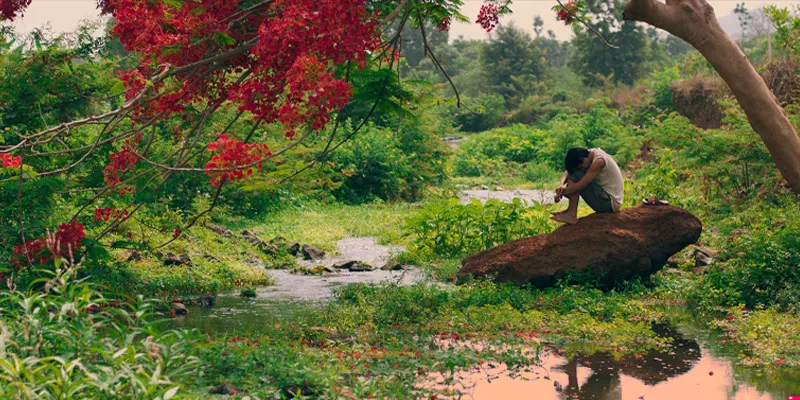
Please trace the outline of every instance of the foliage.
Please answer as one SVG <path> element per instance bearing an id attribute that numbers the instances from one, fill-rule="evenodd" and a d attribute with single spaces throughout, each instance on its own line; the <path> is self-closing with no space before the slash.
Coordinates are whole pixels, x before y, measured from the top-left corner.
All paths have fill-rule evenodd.
<path id="1" fill-rule="evenodd" d="M 777 46 L 787 51 L 795 57 L 799 55 L 798 50 L 798 44 L 800 44 L 800 17 L 793 15 L 789 8 L 785 7 L 780 7 L 773 5 L 769 5 L 764 8 L 766 14 L 776 28 L 775 38 Z"/>
<path id="2" fill-rule="evenodd" d="M 138 297 L 124 303 L 103 298 L 88 283 L 71 280 L 71 271 L 61 271 L 49 281 L 47 293 L 7 291 L 0 292 L 0 301 L 2 313 L 2 341 L 5 345 L 0 350 L 0 398 L 41 399 L 85 398 L 108 399 L 173 398 L 183 386 L 180 382 L 189 380 L 196 372 L 199 360 L 191 355 L 189 344 L 196 339 L 195 334 L 183 331 L 159 332 L 152 317 L 155 304 Z"/>
<path id="3" fill-rule="evenodd" d="M 660 109 L 666 111 L 673 111 L 673 101 L 671 83 L 679 78 L 680 70 L 676 67 L 672 67 L 656 72 L 652 74 L 652 85 L 654 92 L 654 105 Z"/>
<path id="4" fill-rule="evenodd" d="M 486 45 L 482 47 L 482 62 L 488 73 L 489 83 L 491 92 L 501 94 L 508 105 L 515 105 L 527 95 L 531 93 L 531 83 L 535 82 L 543 76 L 546 68 L 544 55 L 542 51 L 527 33 L 513 25 L 501 25 L 491 36 Z"/>
<path id="5" fill-rule="evenodd" d="M 616 82 L 627 84 L 633 84 L 645 74 L 648 62 L 652 55 L 648 37 L 643 28 L 632 21 L 623 21 L 622 14 L 623 7 L 613 0 L 597 0 L 588 2 L 587 12 L 593 16 L 589 24 L 609 42 L 620 48 L 610 52 L 608 47 L 587 30 L 577 30 L 573 43 L 576 48 L 571 63 L 572 67 L 581 75 L 587 84 L 595 86 L 599 85 L 602 81 L 601 77 L 606 77 Z"/>
<path id="6" fill-rule="evenodd" d="M 465 107 L 454 109 L 454 120 L 459 126 L 462 131 L 469 132 L 480 132 L 500 125 L 505 111 L 504 99 L 498 94 L 482 94 L 464 103 L 470 108 Z"/>
<path id="7" fill-rule="evenodd" d="M 466 255 L 512 241 L 519 238 L 547 232 L 551 229 L 541 212 L 534 216 L 518 198 L 511 205 L 491 199 L 484 204 L 477 200 L 465 205 L 459 203 L 457 199 L 450 199 L 431 203 L 422 208 L 414 217 L 408 219 L 404 228 L 405 234 L 411 236 L 413 252 L 446 257 L 454 257 Z M 533 211 L 539 211 L 538 207 Z"/>
<path id="8" fill-rule="evenodd" d="M 351 203 L 368 202 L 378 199 L 388 201 L 397 200 L 416 201 L 420 199 L 426 185 L 438 183 L 442 180 L 443 147 L 438 138 L 417 124 L 409 123 L 401 123 L 398 129 L 371 127 L 329 157 L 329 167 L 335 171 L 334 182 L 341 181 L 340 185 L 331 192 L 339 199 Z"/>
<path id="9" fill-rule="evenodd" d="M 750 308 L 775 306 L 780 309 L 798 312 L 797 306 L 800 302 L 800 271 L 800 240 L 798 236 L 800 209 L 796 204 L 775 210 L 767 209 L 753 222 L 740 228 L 749 231 L 739 236 L 735 236 L 726 247 L 732 250 L 731 259 L 710 269 L 700 292 L 695 294 L 695 301 L 716 301 L 723 305 L 732 306 L 742 304 Z"/>
<path id="10" fill-rule="evenodd" d="M 524 175 L 528 181 L 541 184 L 548 184 L 557 187 L 558 181 L 563 172 L 560 172 L 549 165 L 537 162 L 530 162 L 525 166 Z"/>

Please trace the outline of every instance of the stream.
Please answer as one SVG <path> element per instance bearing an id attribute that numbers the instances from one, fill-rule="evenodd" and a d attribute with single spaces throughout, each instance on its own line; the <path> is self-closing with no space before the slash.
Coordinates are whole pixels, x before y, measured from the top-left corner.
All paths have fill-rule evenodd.
<path id="1" fill-rule="evenodd" d="M 639 357 L 628 356 L 617 360 L 607 354 L 597 354 L 567 359 L 555 354 L 546 355 L 541 365 L 521 373 L 509 374 L 504 366 L 486 365 L 457 373 L 456 383 L 443 384 L 444 377 L 432 375 L 422 385 L 451 390 L 454 398 L 485 399 L 622 400 L 688 400 L 692 399 L 715 400 L 788 400 L 793 395 L 800 400 L 800 370 L 771 378 L 756 369 L 746 369 L 742 372 L 735 372 L 731 360 L 736 356 L 735 351 L 708 347 L 715 342 L 703 327 L 684 324 L 657 326 L 657 333 L 672 338 L 672 347 L 666 351 L 651 351 Z M 214 307 L 190 307 L 190 314 L 171 320 L 174 327 L 195 328 L 203 332 L 220 332 L 233 335 L 256 332 L 278 324 L 291 323 L 292 319 L 331 300 L 335 287 L 353 283 L 376 284 L 387 281 L 405 285 L 429 280 L 419 268 L 410 267 L 400 271 L 340 272 L 322 276 L 293 274 L 283 270 L 269 271 L 276 279 L 276 285 L 257 289 L 255 298 L 245 298 L 236 293 L 220 294 Z M 347 238 L 338 242 L 340 256 L 313 262 L 314 265 L 330 265 L 343 259 L 362 261 L 379 267 L 402 248 L 379 245 L 374 238 Z"/>

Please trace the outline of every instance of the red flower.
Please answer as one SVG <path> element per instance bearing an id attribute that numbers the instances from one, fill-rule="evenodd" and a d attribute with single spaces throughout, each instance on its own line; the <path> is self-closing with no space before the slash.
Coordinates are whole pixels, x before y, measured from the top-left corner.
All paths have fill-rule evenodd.
<path id="1" fill-rule="evenodd" d="M 15 255 L 14 263 L 18 268 L 22 265 L 27 264 L 29 259 L 32 263 L 41 265 L 46 264 L 58 258 L 68 257 L 81 247 L 81 242 L 85 237 L 84 228 L 82 224 L 75 222 L 60 225 L 58 231 L 50 238 L 42 238 L 17 245 L 13 251 Z"/>
<path id="2" fill-rule="evenodd" d="M 21 16 L 24 10 L 31 2 L 31 0 L 2 0 L 0 3 L 0 20 L 5 21 L 13 21 L 17 16 Z"/>
<path id="3" fill-rule="evenodd" d="M 450 28 L 451 21 L 450 17 L 443 17 L 440 22 L 437 26 L 436 29 L 443 32 L 448 32 Z"/>
<path id="4" fill-rule="evenodd" d="M 0 165 L 5 168 L 19 168 L 21 165 L 21 156 L 13 156 L 9 154 L 0 154 Z"/>
<path id="5" fill-rule="evenodd" d="M 492 31 L 499 23 L 499 17 L 497 5 L 491 3 L 487 4 L 483 4 L 479 12 L 476 22 L 479 24 L 488 32 Z"/>
<path id="6" fill-rule="evenodd" d="M 227 179 L 232 181 L 241 180 L 252 175 L 253 171 L 261 168 L 261 162 L 271 156 L 268 146 L 264 144 L 247 144 L 232 139 L 228 139 L 227 135 L 220 135 L 217 141 L 213 142 L 208 145 L 208 150 L 214 152 L 219 151 L 206 166 L 206 174 L 210 176 L 212 184 L 218 186 L 223 180 Z M 223 171 L 213 171 L 217 169 L 231 169 Z"/>

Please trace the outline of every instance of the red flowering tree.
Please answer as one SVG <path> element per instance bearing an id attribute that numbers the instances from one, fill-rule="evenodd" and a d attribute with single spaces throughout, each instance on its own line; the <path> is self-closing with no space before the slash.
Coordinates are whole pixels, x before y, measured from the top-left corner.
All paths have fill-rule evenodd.
<path id="1" fill-rule="evenodd" d="M 26 173 L 42 176 L 65 174 L 100 152 L 109 154 L 102 172 L 105 187 L 90 189 L 95 193 L 66 226 L 73 226 L 94 212 L 94 222 L 107 224 L 100 238 L 134 215 L 144 205 L 138 194 L 160 189 L 177 174 L 194 173 L 207 175 L 215 205 L 225 183 L 249 178 L 273 157 L 291 149 L 313 135 L 329 134 L 325 151 L 307 162 L 312 163 L 353 136 L 381 103 L 391 102 L 393 90 L 376 91 L 355 99 L 355 93 L 371 92 L 364 88 L 397 84 L 391 70 L 396 66 L 402 29 L 420 29 L 425 37 L 425 25 L 447 31 L 452 20 L 468 20 L 457 11 L 463 3 L 459 0 L 98 0 L 99 11 L 114 18 L 112 33 L 139 60 L 136 66 L 118 73 L 120 95 L 124 95 L 124 103 L 116 109 L 80 120 L 66 121 L 38 132 L 19 132 L 17 139 L 0 145 L 2 167 L 18 169 L 20 182 Z M 490 31 L 502 13 L 508 12 L 509 0 L 487 0 L 477 22 Z M 21 16 L 31 0 L 0 0 L 0 18 L 11 21 Z M 47 259 L 39 256 L 47 239 L 26 240 L 21 231 L 22 247 L 16 252 L 28 261 Z M 279 125 L 284 137 L 284 146 L 267 145 L 258 127 Z M 208 122 L 213 119 L 232 109 L 236 111 L 221 128 Z M 86 127 L 93 140 L 77 142 L 70 133 Z M 127 204 L 121 209 L 100 206 L 109 196 Z M 175 230 L 176 238 L 210 209 L 190 219 L 187 225 Z M 426 53 L 444 71 L 426 42 Z M 250 130 L 230 129 L 245 122 L 251 125 Z M 79 249 L 80 236 L 76 243 L 70 242 L 71 252 Z M 340 120 L 345 117 L 356 122 L 345 125 Z M 368 112 L 347 111 L 350 107 Z M 50 253 L 61 255 L 60 247 Z M 346 135 L 336 132 L 347 128 Z"/>

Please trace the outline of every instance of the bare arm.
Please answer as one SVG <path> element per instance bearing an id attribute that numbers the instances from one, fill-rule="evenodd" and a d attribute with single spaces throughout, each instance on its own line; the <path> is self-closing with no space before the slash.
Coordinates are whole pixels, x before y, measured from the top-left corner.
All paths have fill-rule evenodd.
<path id="1" fill-rule="evenodd" d="M 563 186 L 566 184 L 569 174 L 569 172 L 567 171 L 565 171 L 560 181 L 560 182 L 559 186 Z"/>
<path id="2" fill-rule="evenodd" d="M 602 158 L 597 158 L 599 159 L 594 160 L 589 169 L 582 179 L 579 181 L 566 187 L 563 192 L 564 195 L 568 195 L 578 193 L 595 179 L 601 170 L 605 167 L 606 163 Z"/>

